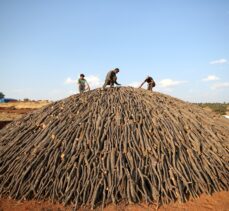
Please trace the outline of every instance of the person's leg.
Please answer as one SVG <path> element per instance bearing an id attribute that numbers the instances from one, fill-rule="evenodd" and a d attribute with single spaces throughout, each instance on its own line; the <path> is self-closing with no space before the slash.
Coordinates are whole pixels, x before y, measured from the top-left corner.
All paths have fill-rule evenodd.
<path id="1" fill-rule="evenodd" d="M 106 80 L 103 86 L 103 89 L 105 89 L 107 84 Z"/>
<path id="2" fill-rule="evenodd" d="M 110 83 L 110 87 L 114 87 L 114 81 L 111 81 Z"/>
<path id="3" fill-rule="evenodd" d="M 79 87 L 79 92 L 82 93 L 85 91 L 85 86 L 81 85 Z"/>
<path id="4" fill-rule="evenodd" d="M 153 85 L 152 87 L 152 83 L 149 83 L 147 89 L 148 90 L 152 91 Z"/>
<path id="5" fill-rule="evenodd" d="M 103 86 L 103 89 L 105 89 L 107 85 L 111 84 L 109 83 L 111 82 L 106 80 Z"/>

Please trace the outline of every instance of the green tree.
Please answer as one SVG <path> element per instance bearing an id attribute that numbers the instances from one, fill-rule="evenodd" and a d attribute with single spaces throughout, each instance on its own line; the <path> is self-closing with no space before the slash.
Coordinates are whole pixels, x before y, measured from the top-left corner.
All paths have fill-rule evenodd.
<path id="1" fill-rule="evenodd" d="M 5 96 L 1 91 L 0 94 L 0 99 L 4 98 Z"/>

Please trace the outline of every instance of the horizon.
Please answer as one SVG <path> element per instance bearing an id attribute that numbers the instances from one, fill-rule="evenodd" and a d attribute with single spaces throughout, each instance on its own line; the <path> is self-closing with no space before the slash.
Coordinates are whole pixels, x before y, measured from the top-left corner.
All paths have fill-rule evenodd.
<path id="1" fill-rule="evenodd" d="M 80 73 L 84 73 L 92 89 L 102 87 L 107 71 L 117 67 L 121 69 L 117 80 L 124 86 L 138 86 L 143 82 L 147 75 L 151 75 L 156 83 L 155 91 L 175 97 L 193 103 L 203 103 L 207 102 L 218 103 L 229 102 L 229 1 L 223 0 L 196 0 L 188 1 L 176 0 L 172 1 L 166 0 L 159 1 L 155 0 L 133 1 L 110 1 L 100 0 L 96 1 L 50 0 L 31 1 L 27 0 L 0 0 L 0 69 L 1 73 L 0 82 L 0 91 L 8 98 L 22 99 L 27 98 L 37 100 L 60 100 L 78 92 L 76 82 Z"/>
<path id="2" fill-rule="evenodd" d="M 33 101 L 35 102 L 42 101 L 55 102 L 60 101 L 77 94 L 81 94 L 78 91 L 77 92 L 66 97 L 61 99 L 56 100 L 46 99 L 41 99 L 25 98 L 9 98 L 5 96 L 3 99 L 5 99 L 18 100 L 15 102 L 33 102 Z M 218 101 L 212 102 L 192 102 L 183 100 L 177 97 L 175 97 L 171 95 L 157 91 L 152 91 L 154 92 L 167 95 L 170 97 L 178 99 L 188 103 L 197 104 L 229 104 L 229 102 L 226 101 L 222 102 L 216 102 Z M 133 88 L 138 89 L 137 87 L 129 86 L 117 86 L 117 88 Z M 97 88 L 92 89 L 89 91 L 93 91 L 97 89 L 102 89 L 99 87 Z M 146 89 L 144 90 L 148 91 L 146 86 L 144 84 L 144 88 L 140 88 L 142 89 Z M 109 89 L 111 87 L 108 87 L 105 89 Z M 86 91 L 84 92 L 89 92 L 87 91 Z"/>

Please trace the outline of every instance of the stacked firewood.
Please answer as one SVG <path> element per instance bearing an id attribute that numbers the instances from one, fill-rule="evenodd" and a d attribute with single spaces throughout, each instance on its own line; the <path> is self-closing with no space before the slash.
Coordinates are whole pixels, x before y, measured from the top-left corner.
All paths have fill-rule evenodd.
<path id="1" fill-rule="evenodd" d="M 93 208 L 98 205 L 103 207 L 109 203 L 116 203 L 123 201 L 130 203 L 136 203 L 143 201 L 150 203 L 164 204 L 178 200 L 185 203 L 190 197 L 197 197 L 202 193 L 210 194 L 215 191 L 229 190 L 229 128 L 223 118 L 193 105 L 160 93 L 125 87 L 102 90 L 98 89 L 81 94 L 77 94 L 36 111 L 8 125 L 0 131 L 0 196 L 5 197 L 9 196 L 16 199 L 28 199 L 51 200 L 66 204 L 72 204 L 76 207 L 89 206 Z"/>

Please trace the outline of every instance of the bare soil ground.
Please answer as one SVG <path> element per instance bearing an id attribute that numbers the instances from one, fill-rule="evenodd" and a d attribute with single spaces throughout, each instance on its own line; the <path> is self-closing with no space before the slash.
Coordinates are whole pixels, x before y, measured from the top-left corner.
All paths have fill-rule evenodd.
<path id="1" fill-rule="evenodd" d="M 158 211 L 210 211 L 208 210 L 215 211 L 229 211 L 229 192 L 218 192 L 220 193 L 215 193 L 211 196 L 206 195 L 202 195 L 197 199 L 191 199 L 186 203 L 178 203 L 178 202 L 171 204 L 165 205 L 158 208 Z M 32 201 L 18 201 L 10 199 L 0 199 L 0 211 L 71 211 L 74 209 L 69 206 L 65 207 L 61 204 L 57 204 L 47 201 L 44 202 L 40 201 L 30 200 Z M 122 203 L 116 206 L 114 205 L 110 205 L 103 209 L 99 207 L 94 210 L 98 211 L 100 210 L 109 211 L 150 211 L 157 210 L 157 208 L 154 204 L 149 206 L 143 203 L 141 204 L 126 205 Z M 82 208 L 78 211 L 85 211 L 90 210 L 89 208 Z"/>
<path id="2" fill-rule="evenodd" d="M 20 118 L 27 113 L 40 108 L 49 104 L 51 102 L 47 101 L 36 101 L 22 102 L 18 101 L 20 102 L 1 103 L 0 106 L 0 129 L 12 121 Z"/>
<path id="3" fill-rule="evenodd" d="M 29 109 L 22 108 L 24 109 L 17 109 L 13 107 L 0 107 L 0 121 L 12 121 L 17 119 L 23 116 L 23 114 L 25 114 L 33 110 L 34 109 L 27 108 Z"/>
<path id="4" fill-rule="evenodd" d="M 25 101 L 27 102 L 22 101 L 12 102 L 6 103 L 2 103 L 1 102 L 0 107 L 5 108 L 10 108 L 14 107 L 16 109 L 37 109 L 47 105 L 51 102 L 50 101 L 44 100 L 40 101 Z"/>

